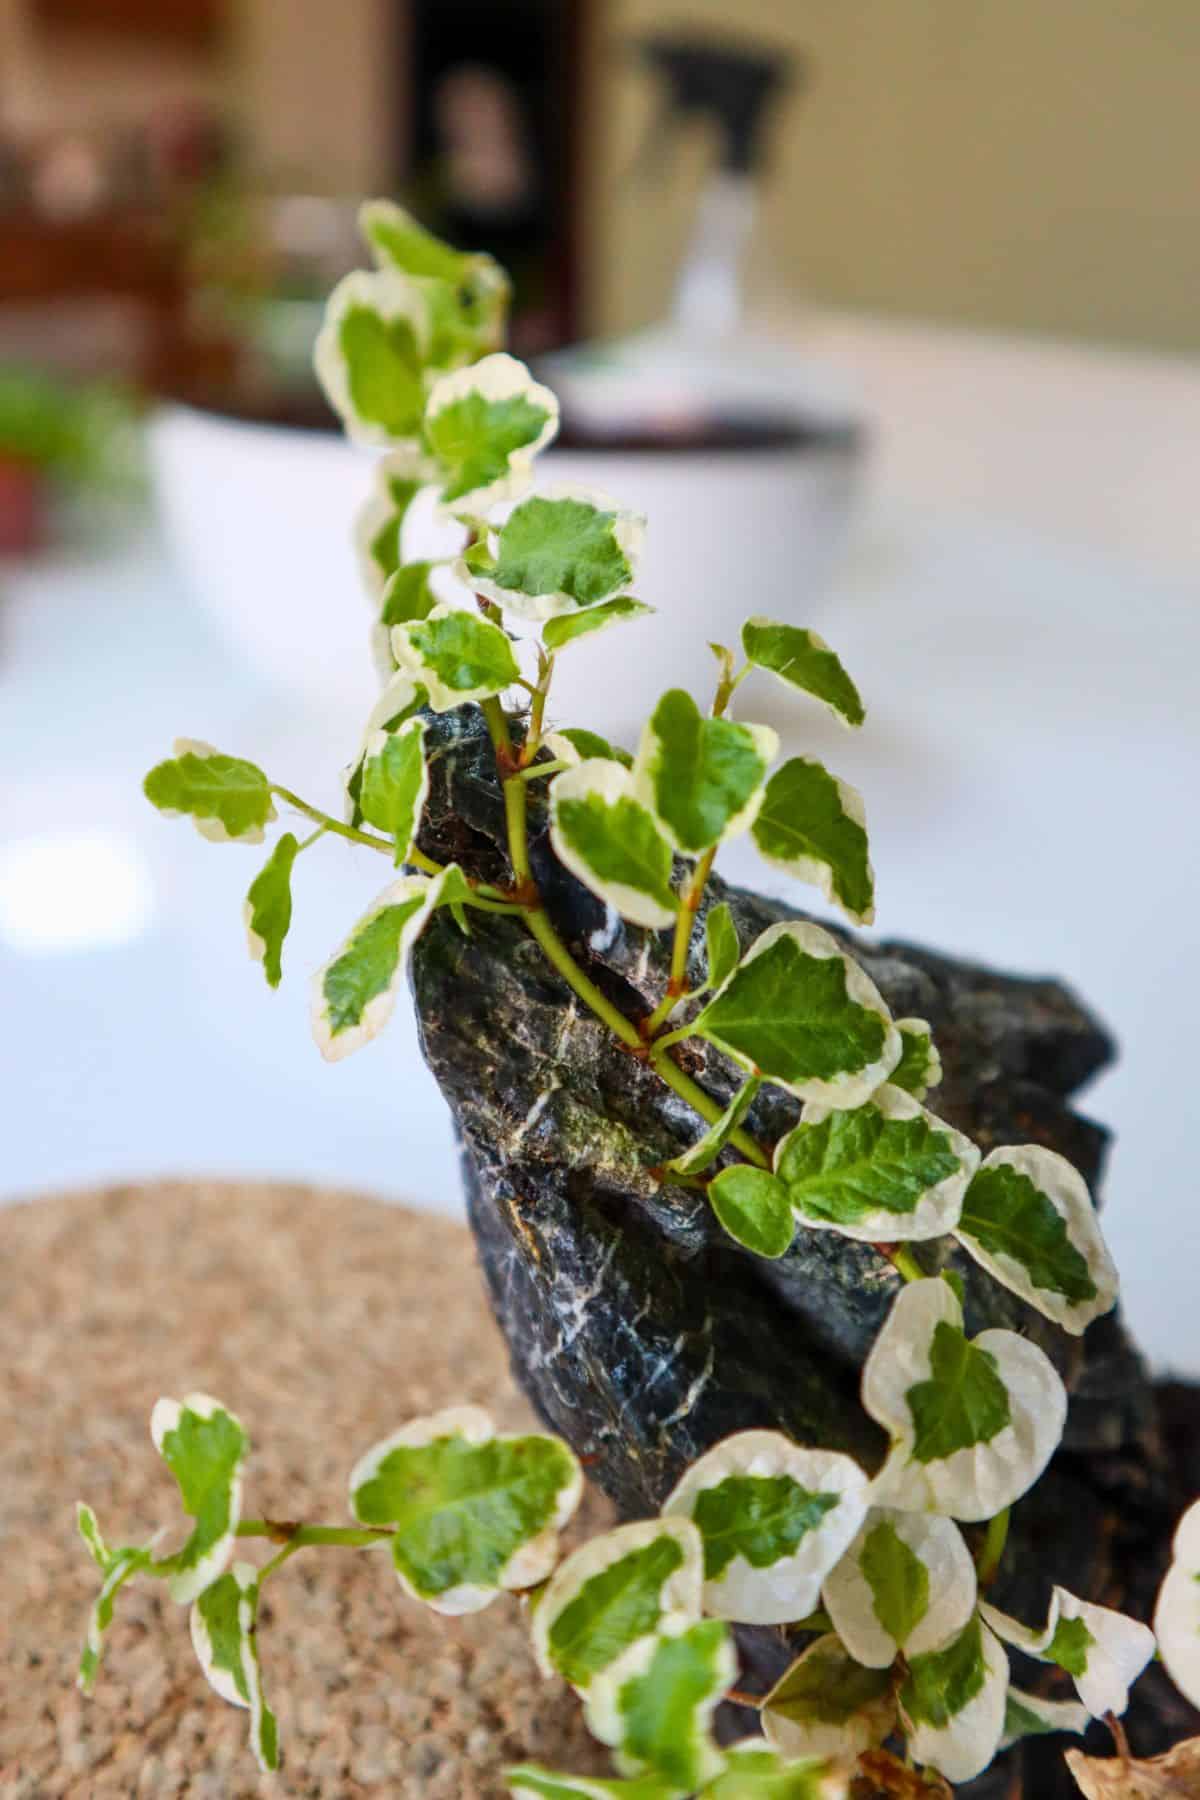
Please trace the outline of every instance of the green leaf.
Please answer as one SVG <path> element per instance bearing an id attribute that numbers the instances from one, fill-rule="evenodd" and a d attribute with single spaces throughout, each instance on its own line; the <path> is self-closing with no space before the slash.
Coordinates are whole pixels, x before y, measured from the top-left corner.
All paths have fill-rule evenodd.
<path id="1" fill-rule="evenodd" d="M 900 1645 L 906 1643 L 929 1609 L 929 1572 L 925 1563 L 910 1548 L 891 1523 L 881 1521 L 871 1529 L 860 1553 L 861 1568 L 872 1593 L 874 1611 L 884 1630 Z"/>
<path id="2" fill-rule="evenodd" d="M 405 274 L 436 278 L 455 285 L 467 277 L 476 258 L 459 250 L 435 236 L 404 208 L 389 200 L 376 199 L 364 203 L 359 209 L 358 222 L 360 231 L 383 267 L 391 267 Z"/>
<path id="3" fill-rule="evenodd" d="M 720 987 L 732 974 L 740 959 L 740 946 L 731 910 L 727 903 L 721 902 L 709 909 L 705 922 L 707 965 L 707 988 L 712 989 Z"/>
<path id="4" fill-rule="evenodd" d="M 1080 1735 L 1085 1732 L 1090 1721 L 1087 1709 L 1078 1703 L 1049 1700 L 1010 1686 L 1006 1698 L 1003 1731 L 1002 1750 L 1028 1737 L 1065 1732 Z"/>
<path id="5" fill-rule="evenodd" d="M 607 1780 L 554 1772 L 538 1765 L 523 1765 L 508 1769 L 506 1776 L 514 1800 L 609 1800 L 610 1796 L 617 1800 L 679 1800 L 678 1789 L 672 1784 L 662 1782 L 653 1776 L 624 1780 Z"/>
<path id="6" fill-rule="evenodd" d="M 397 567 L 386 582 L 381 601 L 380 622 L 388 627 L 426 620 L 439 602 L 431 586 L 429 576 L 436 564 L 429 561 L 417 561 Z"/>
<path id="7" fill-rule="evenodd" d="M 890 1733 L 896 1720 L 891 1670 L 866 1669 L 853 1661 L 835 1635 L 819 1638 L 792 1664 L 762 1703 L 762 1722 L 768 1742 L 787 1757 L 828 1756 L 851 1762 L 864 1751 L 880 1745 Z"/>
<path id="8" fill-rule="evenodd" d="M 767 770 L 778 749 L 778 737 L 767 727 L 742 725 L 724 718 L 705 718 L 687 691 L 675 688 L 663 695 L 643 732 L 635 767 L 635 788 L 638 798 L 652 811 L 674 849 L 694 856 L 747 828 L 762 798 Z"/>
<path id="9" fill-rule="evenodd" d="M 664 1170 L 684 1175 L 693 1175 L 702 1171 L 715 1161 L 746 1114 L 761 1084 L 757 1078 L 751 1076 L 737 1091 L 722 1114 L 690 1148 L 662 1166 Z"/>
<path id="10" fill-rule="evenodd" d="M 971 1343 L 960 1328 L 941 1320 L 935 1327 L 930 1352 L 930 1378 L 909 1388 L 907 1398 L 916 1428 L 911 1453 L 915 1460 L 926 1463 L 991 1440 L 1012 1422 L 1007 1388 L 999 1374 L 995 1357 Z"/>
<path id="11" fill-rule="evenodd" d="M 911 1754 L 920 1761 L 931 1765 L 953 1783 L 969 1781 L 989 1765 L 996 1754 L 1003 1731 L 1009 1665 L 1000 1646 L 976 1615 L 946 1648 L 909 1659 L 908 1674 L 899 1696 L 900 1709 L 909 1729 Z"/>
<path id="12" fill-rule="evenodd" d="M 424 438 L 443 475 L 443 502 L 461 511 L 477 512 L 523 491 L 530 479 L 533 457 L 556 433 L 559 419 L 558 402 L 551 391 L 535 382 L 526 366 L 505 353 L 497 353 L 439 379 L 430 392 L 424 415 Z"/>
<path id="13" fill-rule="evenodd" d="M 424 619 L 394 628 L 391 644 L 398 663 L 412 673 L 426 688 L 432 709 L 441 713 L 463 704 L 496 696 L 518 679 L 520 671 L 508 637 L 500 627 L 476 615 L 444 603 L 439 605 Z"/>
<path id="14" fill-rule="evenodd" d="M 855 924 L 870 925 L 875 916 L 874 875 L 869 856 L 863 801 L 857 790 L 831 775 L 819 762 L 799 757 L 789 759 L 771 777 L 751 829 L 756 847 L 767 861 L 817 888 L 829 900 L 837 904 Z"/>
<path id="15" fill-rule="evenodd" d="M 912 1094 L 920 1102 L 929 1089 L 939 1085 L 942 1078 L 942 1064 L 927 1021 L 915 1018 L 896 1020 L 896 1026 L 902 1041 L 902 1054 L 899 1062 L 889 1077 L 889 1084 Z"/>
<path id="16" fill-rule="evenodd" d="M 244 920 L 252 959 L 262 962 L 267 983 L 274 989 L 280 984 L 282 947 L 290 926 L 292 914 L 291 873 L 300 845 L 293 834 L 285 833 L 279 839 L 260 872 L 250 886 L 244 906 Z"/>
<path id="17" fill-rule="evenodd" d="M 426 405 L 423 375 L 429 328 L 428 306 L 416 282 L 391 269 L 373 272 L 357 271 L 345 277 L 332 292 L 314 352 L 314 368 L 330 402 L 342 418 L 352 439 L 373 445 L 415 441 Z"/>
<path id="18" fill-rule="evenodd" d="M 977 1149 L 963 1136 L 929 1114 L 912 1097 L 887 1083 L 860 1107 L 834 1112 L 808 1105 L 800 1123 L 777 1145 L 775 1171 L 786 1186 L 790 1204 L 803 1224 L 867 1241 L 886 1242 L 934 1237 L 952 1231 L 958 1222 L 964 1192 L 980 1157 Z"/>
<path id="19" fill-rule="evenodd" d="M 425 757 L 425 725 L 420 717 L 411 719 L 394 732 L 377 732 L 366 742 L 358 804 L 365 820 L 395 840 L 395 865 L 407 861 L 420 822 L 430 783 Z"/>
<path id="20" fill-rule="evenodd" d="M 735 1164 L 719 1172 L 708 1187 L 708 1197 L 718 1221 L 732 1238 L 755 1254 L 770 1259 L 778 1259 L 789 1249 L 795 1232 L 795 1225 L 787 1190 L 775 1175 L 747 1164 Z"/>
<path id="21" fill-rule="evenodd" d="M 515 508 L 497 535 L 495 573 L 489 578 L 476 578 L 475 587 L 498 603 L 528 618 L 544 619 L 612 599 L 631 583 L 645 521 L 601 496 L 558 490 L 528 497 Z"/>
<path id="22" fill-rule="evenodd" d="M 865 713 L 858 691 L 835 654 L 815 632 L 755 616 L 747 621 L 742 632 L 743 649 L 749 662 L 774 674 L 788 684 L 805 692 L 826 704 L 838 717 L 851 726 L 862 725 Z"/>
<path id="23" fill-rule="evenodd" d="M 702 1576 L 702 1544 L 695 1526 L 683 1518 L 644 1521 L 620 1527 L 584 1544 L 558 1567 L 533 1616 L 533 1644 L 544 1674 L 559 1674 L 581 1691 L 640 1639 L 656 1632 L 665 1619 L 677 1616 L 689 1621 L 699 1619 Z"/>
<path id="24" fill-rule="evenodd" d="M 265 825 L 276 817 L 267 776 L 253 763 L 217 752 L 212 746 L 197 740 L 177 739 L 174 756 L 150 770 L 143 783 L 145 795 L 156 808 L 168 816 L 190 815 L 201 835 L 215 842 L 234 840 L 250 844 L 263 841 Z"/>
<path id="25" fill-rule="evenodd" d="M 575 613 L 564 613 L 547 621 L 542 634 L 545 648 L 552 653 L 558 652 L 568 644 L 609 626 L 652 614 L 655 609 L 629 596 L 622 596 Z"/>
<path id="26" fill-rule="evenodd" d="M 105 1637 L 112 1624 L 116 1596 L 126 1581 L 141 1571 L 152 1572 L 153 1557 L 151 1547 L 127 1546 L 111 1550 L 105 1544 L 92 1509 L 83 1503 L 77 1503 L 77 1522 L 80 1533 L 101 1574 L 101 1586 L 90 1609 L 85 1643 L 81 1654 L 76 1684 L 84 1694 L 91 1692 L 103 1656 Z"/>
<path id="27" fill-rule="evenodd" d="M 191 1393 L 181 1403 L 165 1397 L 156 1401 L 149 1424 L 154 1445 L 177 1480 L 184 1508 L 195 1522 L 191 1533 L 179 1551 L 156 1562 L 155 1573 L 166 1575 L 171 1596 L 180 1604 L 194 1600 L 223 1571 L 235 1541 L 241 1510 L 241 1468 L 250 1444 L 240 1422 L 217 1401 L 201 1393 Z"/>
<path id="28" fill-rule="evenodd" d="M 710 1720 L 717 1703 L 736 1676 L 737 1661 L 726 1625 L 720 1620 L 709 1619 L 643 1639 L 620 1663 L 594 1680 L 588 1690 L 586 1718 L 593 1736 L 617 1749 L 619 1766 L 629 1774 L 652 1774 L 691 1792 L 720 1773 L 725 1763 L 710 1736 Z"/>
<path id="29" fill-rule="evenodd" d="M 828 1765 L 824 1759 L 805 1759 L 801 1762 L 786 1761 L 760 1738 L 751 1738 L 726 1750 L 727 1769 L 703 1791 L 707 1800 L 832 1800 Z"/>
<path id="30" fill-rule="evenodd" d="M 849 1551 L 824 1580 L 823 1601 L 837 1632 L 851 1655 L 866 1666 L 888 1668 L 900 1652 L 910 1657 L 941 1649 L 964 1630 L 975 1610 L 977 1588 L 974 1561 L 956 1524 L 928 1513 L 908 1513 L 873 1507 Z"/>
<path id="31" fill-rule="evenodd" d="M 1077 1335 L 1116 1302 L 1118 1275 L 1103 1238 L 1086 1184 L 1070 1163 L 1053 1151 L 1031 1145 L 994 1150 L 984 1161 L 967 1190 L 956 1235 L 969 1254 L 1001 1282 L 1061 1326 Z"/>
<path id="32" fill-rule="evenodd" d="M 672 852 L 650 812 L 634 798 L 632 776 L 617 763 L 604 759 L 588 759 L 555 777 L 550 788 L 550 829 L 553 848 L 562 864 L 598 897 L 632 923 L 660 930 L 674 923 L 678 901 L 671 886 Z"/>
<path id="33" fill-rule="evenodd" d="M 778 1625 L 806 1617 L 818 1603 L 823 1579 L 841 1560 L 863 1521 L 867 1509 L 868 1478 L 853 1459 L 841 1453 L 798 1446 L 781 1432 L 756 1429 L 733 1434 L 698 1459 L 685 1473 L 663 1506 L 664 1516 L 691 1518 L 702 1534 L 705 1558 L 704 1611 L 740 1623 Z"/>
<path id="34" fill-rule="evenodd" d="M 548 1578 L 557 1560 L 557 1533 L 575 1511 L 582 1491 L 582 1476 L 577 1460 L 562 1441 L 544 1435 L 497 1436 L 489 1416 L 478 1407 L 459 1407 L 418 1419 L 374 1446 L 357 1463 L 350 1478 L 351 1508 L 363 1524 L 395 1527 L 390 1550 L 403 1587 L 438 1612 L 456 1614 L 480 1610 L 505 1589 L 532 1587 Z"/>
<path id="35" fill-rule="evenodd" d="M 912 1281 L 901 1290 L 864 1366 L 861 1391 L 865 1408 L 892 1436 L 894 1446 L 874 1484 L 877 1502 L 908 1511 L 928 1511 L 966 1520 L 987 1520 L 1014 1502 L 1038 1478 L 1061 1438 L 1066 1416 L 1066 1393 L 1060 1378 L 1043 1351 L 1015 1332 L 993 1328 L 968 1341 L 963 1329 L 962 1307 L 951 1285 L 937 1277 Z"/>
<path id="36" fill-rule="evenodd" d="M 1045 1652 L 1046 1658 L 1076 1678 L 1086 1673 L 1089 1659 L 1088 1653 L 1096 1641 L 1084 1620 L 1077 1618 L 1060 1618 Z"/>
<path id="37" fill-rule="evenodd" d="M 900 1040 L 877 988 L 828 933 L 811 923 L 780 923 L 763 932 L 731 976 L 694 1021 L 693 1030 L 718 1045 L 743 1066 L 805 1099 L 846 1107 L 860 1104 L 882 1083 L 900 1055 Z"/>
<path id="38" fill-rule="evenodd" d="M 584 728 L 569 728 L 547 734 L 546 744 L 556 758 L 576 767 L 583 760 L 596 759 L 615 761 L 628 770 L 633 766 L 633 756 L 622 748 L 614 746 L 598 734 Z"/>
<path id="39" fill-rule="evenodd" d="M 376 901 L 339 950 L 313 977 L 312 1023 L 316 1042 L 326 1060 L 340 1060 L 379 1034 L 390 1017 L 404 968 L 404 958 L 437 903 L 438 886 L 421 875 L 397 879 Z"/>
<path id="40" fill-rule="evenodd" d="M 256 1627 L 259 1595 L 258 1571 L 248 1563 L 238 1562 L 194 1600 L 190 1615 L 191 1638 L 199 1663 L 211 1686 L 229 1703 L 250 1709 L 250 1743 L 260 1769 L 267 1773 L 279 1768 L 277 1722 L 263 1695 L 260 1677 Z"/>

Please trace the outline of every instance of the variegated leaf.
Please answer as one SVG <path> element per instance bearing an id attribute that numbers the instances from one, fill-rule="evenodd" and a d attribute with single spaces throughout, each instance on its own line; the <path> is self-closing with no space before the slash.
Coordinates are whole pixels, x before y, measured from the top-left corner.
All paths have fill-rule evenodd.
<path id="1" fill-rule="evenodd" d="M 836 1631 L 852 1656 L 866 1666 L 888 1668 L 901 1651 L 911 1657 L 942 1649 L 965 1629 L 974 1611 L 976 1599 L 975 1565 L 960 1531 L 951 1520 L 927 1514 L 872 1507 L 849 1550 L 823 1580 L 823 1600 Z"/>

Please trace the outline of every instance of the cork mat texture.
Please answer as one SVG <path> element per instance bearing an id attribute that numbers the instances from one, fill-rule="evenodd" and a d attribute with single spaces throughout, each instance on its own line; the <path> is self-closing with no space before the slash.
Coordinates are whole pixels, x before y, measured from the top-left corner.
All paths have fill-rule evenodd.
<path id="1" fill-rule="evenodd" d="M 193 1659 L 185 1616 L 159 1583 L 134 1582 L 122 1592 L 94 1696 L 86 1701 L 72 1685 L 95 1572 L 73 1527 L 76 1497 L 89 1499 L 110 1542 L 140 1542 L 159 1525 L 183 1522 L 174 1485 L 148 1439 L 149 1411 L 157 1395 L 209 1390 L 239 1414 L 251 1437 L 244 1513 L 347 1523 L 346 1476 L 360 1452 L 413 1415 L 463 1401 L 485 1404 L 505 1430 L 529 1424 L 483 1295 L 469 1235 L 460 1225 L 339 1193 L 281 1186 L 174 1183 L 122 1188 L 0 1209 L 0 1795 L 6 1800 L 186 1795 L 190 1798 L 420 1796 L 432 1800 L 480 1800 L 504 1794 L 503 1767 L 527 1756 L 582 1772 L 606 1772 L 570 1694 L 536 1674 L 517 1603 L 504 1599 L 473 1619 L 442 1620 L 405 1597 L 382 1553 L 309 1549 L 297 1555 L 266 1592 L 260 1641 L 266 1691 L 279 1719 L 284 1768 L 278 1778 L 259 1777 L 246 1745 L 245 1717 L 210 1690 Z M 593 1495 L 580 1516 L 583 1533 L 604 1526 L 610 1515 Z M 264 1561 L 270 1549 L 258 1540 L 243 1546 L 249 1559 Z"/>

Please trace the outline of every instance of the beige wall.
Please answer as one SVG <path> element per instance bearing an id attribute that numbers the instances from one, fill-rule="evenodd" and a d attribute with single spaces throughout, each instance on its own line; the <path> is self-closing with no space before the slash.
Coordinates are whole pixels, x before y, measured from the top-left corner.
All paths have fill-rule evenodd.
<path id="1" fill-rule="evenodd" d="M 703 155 L 698 141 L 685 146 L 675 180 L 637 188 L 622 179 L 650 114 L 652 94 L 646 77 L 612 55 L 615 40 L 650 25 L 706 22 L 811 49 L 818 67 L 814 87 L 780 119 L 773 173 L 760 233 L 762 258 L 796 293 L 859 307 L 1031 331 L 1200 349 L 1200 0 L 738 0 L 607 0 L 601 7 L 598 65 L 622 69 L 607 100 L 592 107 L 596 142 L 594 262 L 597 324 L 615 330 L 652 318 L 664 303 Z"/>

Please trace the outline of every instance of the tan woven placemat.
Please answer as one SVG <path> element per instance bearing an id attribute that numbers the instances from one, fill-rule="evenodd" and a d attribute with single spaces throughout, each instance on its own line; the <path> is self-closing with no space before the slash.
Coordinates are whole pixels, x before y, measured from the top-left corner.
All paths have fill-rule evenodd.
<path id="1" fill-rule="evenodd" d="M 402 1595 L 386 1564 L 372 1555 L 311 1549 L 298 1557 L 270 1588 L 260 1640 L 265 1683 L 278 1716 L 286 1767 L 277 1779 L 259 1778 L 245 1746 L 245 1716 L 210 1691 L 193 1660 L 185 1617 L 158 1583 L 133 1584 L 122 1594 L 95 1696 L 85 1701 L 72 1685 L 94 1572 L 74 1531 L 74 1499 L 87 1497 L 110 1541 L 134 1541 L 181 1517 L 172 1483 L 148 1440 L 148 1413 L 157 1394 L 209 1390 L 236 1410 L 253 1439 L 245 1492 L 247 1513 L 345 1522 L 347 1471 L 362 1449 L 413 1415 L 462 1400 L 486 1404 L 507 1429 L 529 1421 L 486 1304 L 468 1233 L 457 1224 L 344 1194 L 285 1186 L 169 1183 L 116 1189 L 0 1209 L 0 1784 L 3 1800 L 184 1795 L 200 1800 L 282 1797 L 421 1796 L 425 1800 L 474 1800 L 503 1794 L 502 1767 L 527 1756 L 590 1773 L 605 1769 L 570 1696 L 537 1676 L 515 1602 L 460 1621 L 438 1619 Z M 593 1529 L 607 1517 L 603 1502 L 590 1498 L 582 1524 Z"/>

